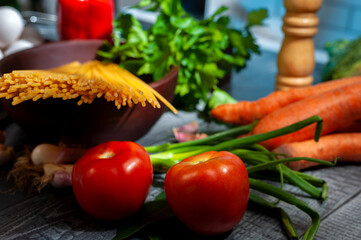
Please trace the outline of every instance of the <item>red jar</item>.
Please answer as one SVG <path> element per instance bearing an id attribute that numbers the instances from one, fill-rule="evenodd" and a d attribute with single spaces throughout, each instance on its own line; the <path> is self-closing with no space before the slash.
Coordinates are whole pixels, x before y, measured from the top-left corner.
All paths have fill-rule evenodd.
<path id="1" fill-rule="evenodd" d="M 110 39 L 112 31 L 112 23 L 114 15 L 114 4 L 113 0 L 58 0 L 58 32 L 60 40 L 79 39 Z"/>

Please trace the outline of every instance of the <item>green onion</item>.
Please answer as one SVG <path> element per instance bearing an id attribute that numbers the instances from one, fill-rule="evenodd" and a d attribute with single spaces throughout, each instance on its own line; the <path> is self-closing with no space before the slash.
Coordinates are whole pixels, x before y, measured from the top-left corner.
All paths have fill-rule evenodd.
<path id="1" fill-rule="evenodd" d="M 312 158 L 298 157 L 288 158 L 283 154 L 279 154 L 271 152 L 257 143 L 297 131 L 312 124 L 317 123 L 314 138 L 318 142 L 322 128 L 322 119 L 316 115 L 301 121 L 290 125 L 280 129 L 261 134 L 246 136 L 242 138 L 228 139 L 243 133 L 248 132 L 252 130 L 257 122 L 247 125 L 238 127 L 211 135 L 206 138 L 182 143 L 167 143 L 160 145 L 144 147 L 150 154 L 151 161 L 155 169 L 166 170 L 186 158 L 208 151 L 229 151 L 241 158 L 244 163 L 248 165 L 247 170 L 249 176 L 250 188 L 274 197 L 277 199 L 276 203 L 271 203 L 251 191 L 249 199 L 250 202 L 270 211 L 277 212 L 281 220 L 287 235 L 290 239 L 298 239 L 298 234 L 293 225 L 290 218 L 284 210 L 276 206 L 280 200 L 295 206 L 310 216 L 312 221 L 310 226 L 304 235 L 304 239 L 312 239 L 316 234 L 320 221 L 320 217 L 318 213 L 301 200 L 290 193 L 283 190 L 284 182 L 294 185 L 313 198 L 325 200 L 327 197 L 328 189 L 325 181 L 316 177 L 303 173 L 292 170 L 282 163 L 294 161 L 303 160 L 315 162 L 331 166 L 335 165 L 336 162 L 332 163 Z M 279 182 L 281 187 L 279 188 L 251 177 Z M 281 155 L 282 159 L 276 159 Z"/>
<path id="2" fill-rule="evenodd" d="M 281 220 L 282 225 L 289 239 L 299 239 L 298 233 L 297 232 L 289 216 L 288 215 L 282 208 L 276 207 L 274 205 L 258 195 L 252 192 L 250 192 L 249 197 L 249 203 L 255 205 L 256 205 L 257 209 L 262 208 L 262 211 L 268 211 L 274 214 L 278 214 Z"/>
<path id="3" fill-rule="evenodd" d="M 307 205 L 307 204 L 293 195 L 270 184 L 268 184 L 258 180 L 250 178 L 249 180 L 250 182 L 250 188 L 277 198 L 285 202 L 295 206 L 308 215 L 309 215 L 312 221 L 311 225 L 305 233 L 303 237 L 304 240 L 306 240 L 313 239 L 318 229 L 320 222 L 320 217 L 318 213 Z"/>

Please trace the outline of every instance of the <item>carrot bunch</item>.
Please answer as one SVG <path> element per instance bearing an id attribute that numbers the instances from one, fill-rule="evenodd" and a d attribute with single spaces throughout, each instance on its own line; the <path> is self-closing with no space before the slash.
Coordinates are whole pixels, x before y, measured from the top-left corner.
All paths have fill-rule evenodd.
<path id="1" fill-rule="evenodd" d="M 225 104 L 212 109 L 211 113 L 213 117 L 224 122 L 236 124 L 245 124 L 259 119 L 259 121 L 252 131 L 252 134 L 259 134 L 275 130 L 300 121 L 314 115 L 319 115 L 323 120 L 322 136 L 319 142 L 312 140 L 316 126 L 314 124 L 295 132 L 261 142 L 264 147 L 279 153 L 283 153 L 291 157 L 311 157 L 333 162 L 336 157 L 341 161 L 361 161 L 361 133 L 355 133 L 351 134 L 350 132 L 360 131 L 361 107 L 361 76 L 356 76 L 327 82 L 304 88 L 293 89 L 282 91 L 277 91 L 265 97 L 253 102 L 247 101 L 242 101 L 232 104 Z M 291 168 L 299 170 L 315 165 L 305 162 L 295 162 L 290 165 Z"/>

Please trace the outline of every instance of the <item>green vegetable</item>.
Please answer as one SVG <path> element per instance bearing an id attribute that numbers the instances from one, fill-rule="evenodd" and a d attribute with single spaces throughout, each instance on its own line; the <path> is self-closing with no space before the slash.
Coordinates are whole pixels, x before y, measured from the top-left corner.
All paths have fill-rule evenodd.
<path id="1" fill-rule="evenodd" d="M 218 88 L 215 88 L 210 98 L 208 103 L 208 107 L 211 109 L 219 105 L 223 104 L 232 103 L 236 103 L 237 101 L 226 92 Z"/>
<path id="2" fill-rule="evenodd" d="M 141 211 L 131 218 L 125 221 L 121 223 L 124 223 L 119 227 L 117 231 L 117 235 L 112 240 L 117 240 L 129 238 L 134 234 L 140 231 L 147 226 L 156 222 L 164 218 L 170 217 L 174 215 L 169 208 L 165 198 L 164 194 L 161 194 L 161 196 L 154 200 L 146 203 L 143 207 Z"/>
<path id="3" fill-rule="evenodd" d="M 183 159 L 206 151 L 213 150 L 220 151 L 225 150 L 230 151 L 238 156 L 248 165 L 247 170 L 250 182 L 250 188 L 263 194 L 259 195 L 254 191 L 250 194 L 249 203 L 257 207 L 256 209 L 261 211 L 265 210 L 277 214 L 289 239 L 299 239 L 298 234 L 288 214 L 281 208 L 275 206 L 281 201 L 292 204 L 311 217 L 311 224 L 305 233 L 302 239 L 313 239 L 318 229 L 320 222 L 320 217 L 318 213 L 301 200 L 291 193 L 287 192 L 283 189 L 283 182 L 291 184 L 309 195 L 310 197 L 323 200 L 327 200 L 327 183 L 323 180 L 306 174 L 291 170 L 286 166 L 281 163 L 285 162 L 301 160 L 300 159 L 322 163 L 331 166 L 335 164 L 316 159 L 306 158 L 286 158 L 279 160 L 275 159 L 276 154 L 271 152 L 256 143 L 293 132 L 312 124 L 317 123 L 314 140 L 318 141 L 322 128 L 322 119 L 317 115 L 280 129 L 266 133 L 235 139 L 233 137 L 245 132 L 251 131 L 256 123 L 237 127 L 216 133 L 205 138 L 182 143 L 168 143 L 160 145 L 144 147 L 150 154 L 151 160 L 155 169 L 166 169 L 177 163 Z M 124 239 L 133 236 L 144 235 L 149 236 L 149 231 L 153 231 L 152 234 L 159 235 L 160 232 L 164 232 L 164 224 L 169 223 L 175 218 L 170 211 L 162 193 L 161 195 L 152 202 L 147 203 L 141 213 L 123 225 L 119 227 L 115 239 Z M 265 195 L 271 196 L 276 198 L 276 203 L 271 203 L 264 199 Z M 185 239 L 197 239 L 197 236 L 189 234 Z M 158 232 L 154 232 L 156 223 L 161 225 Z M 269 184 L 273 182 L 281 183 L 280 187 Z M 267 183 L 256 179 L 263 179 L 269 181 Z M 177 222 L 173 222 L 172 227 L 176 227 Z M 179 230 L 184 233 L 184 229 Z"/>
<path id="4" fill-rule="evenodd" d="M 322 79 L 325 81 L 334 79 L 338 79 L 351 76 L 361 75 L 361 38 L 352 41 L 346 40 L 341 40 L 334 42 L 330 42 L 326 43 L 325 48 L 329 55 L 330 59 L 324 68 L 322 74 Z"/>
<path id="5" fill-rule="evenodd" d="M 279 217 L 281 219 L 282 225 L 289 239 L 299 239 L 298 233 L 297 232 L 291 220 L 288 215 L 282 208 L 276 207 L 272 204 L 266 200 L 256 194 L 252 192 L 250 192 L 249 199 L 249 205 L 251 206 L 255 206 L 256 209 L 261 209 L 263 213 L 264 212 L 268 212 Z"/>
<path id="6" fill-rule="evenodd" d="M 180 67 L 177 87 L 175 91 L 176 95 L 174 103 L 178 108 L 189 109 L 194 109 L 199 101 L 208 102 L 209 93 L 217 87 L 218 81 L 234 69 L 238 71 L 246 66 L 246 62 L 250 57 L 251 53 L 261 53 L 249 29 L 251 26 L 262 24 L 262 20 L 267 17 L 267 11 L 263 9 L 249 13 L 248 24 L 243 31 L 230 28 L 230 18 L 221 14 L 228 8 L 222 7 L 207 19 L 199 20 L 187 13 L 183 8 L 180 0 L 143 0 L 134 8 L 143 8 L 149 11 L 160 11 L 157 20 L 149 29 L 145 30 L 137 19 L 128 14 L 119 14 L 114 23 L 113 43 L 105 43 L 97 54 L 102 61 L 119 62 L 121 66 L 138 75 L 151 75 L 155 82 L 167 74 L 172 66 Z"/>
<path id="7" fill-rule="evenodd" d="M 307 204 L 290 193 L 284 191 L 270 184 L 254 179 L 250 179 L 250 188 L 261 192 L 277 198 L 283 201 L 293 205 L 295 206 L 310 216 L 312 222 L 310 226 L 307 230 L 303 237 L 304 240 L 313 239 L 318 229 L 320 222 L 320 215 L 314 210 L 307 205 Z"/>
<path id="8" fill-rule="evenodd" d="M 187 157 L 197 154 L 212 150 L 217 151 L 231 151 L 237 149 L 246 147 L 256 143 L 287 134 L 294 132 L 314 123 L 317 123 L 314 137 L 315 141 L 318 141 L 322 130 L 322 123 L 323 121 L 321 117 L 316 115 L 311 117 L 304 120 L 276 130 L 260 134 L 247 136 L 242 138 L 238 138 L 220 142 L 220 143 L 213 145 L 204 146 L 205 143 L 209 144 L 208 140 L 210 137 L 203 139 L 192 141 L 185 143 L 173 144 L 177 146 L 175 148 L 171 145 L 165 146 L 164 144 L 156 146 L 148 147 L 144 147 L 148 152 L 148 148 L 150 148 L 154 151 L 158 146 L 161 152 L 150 155 L 151 159 L 153 165 L 158 165 L 169 166 L 173 165 Z M 194 146 L 200 146 L 195 149 Z M 241 128 L 245 128 L 242 125 Z M 245 125 L 248 126 L 253 126 L 251 125 Z M 213 141 L 217 139 L 212 139 Z M 220 140 L 219 138 L 216 140 Z"/>

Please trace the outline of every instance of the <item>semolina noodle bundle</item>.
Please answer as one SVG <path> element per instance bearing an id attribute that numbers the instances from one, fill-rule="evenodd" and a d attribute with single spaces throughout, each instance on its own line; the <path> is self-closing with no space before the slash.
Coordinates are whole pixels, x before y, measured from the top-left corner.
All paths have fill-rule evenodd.
<path id="1" fill-rule="evenodd" d="M 28 100 L 46 99 L 50 97 L 55 98 L 62 98 L 63 100 L 72 99 L 80 97 L 78 105 L 85 103 L 91 104 L 95 98 L 103 97 L 108 101 L 113 101 L 119 110 L 123 106 L 131 106 L 138 103 L 145 107 L 147 102 L 155 108 L 160 108 L 159 100 L 165 104 L 169 109 L 176 113 L 177 111 L 164 97 L 143 81 L 128 71 L 113 63 L 105 64 L 97 60 L 93 60 L 82 64 L 78 62 L 72 62 L 53 69 L 45 70 L 17 70 L 3 75 L 0 80 L 0 98 L 13 99 L 12 104 L 15 105 Z"/>

